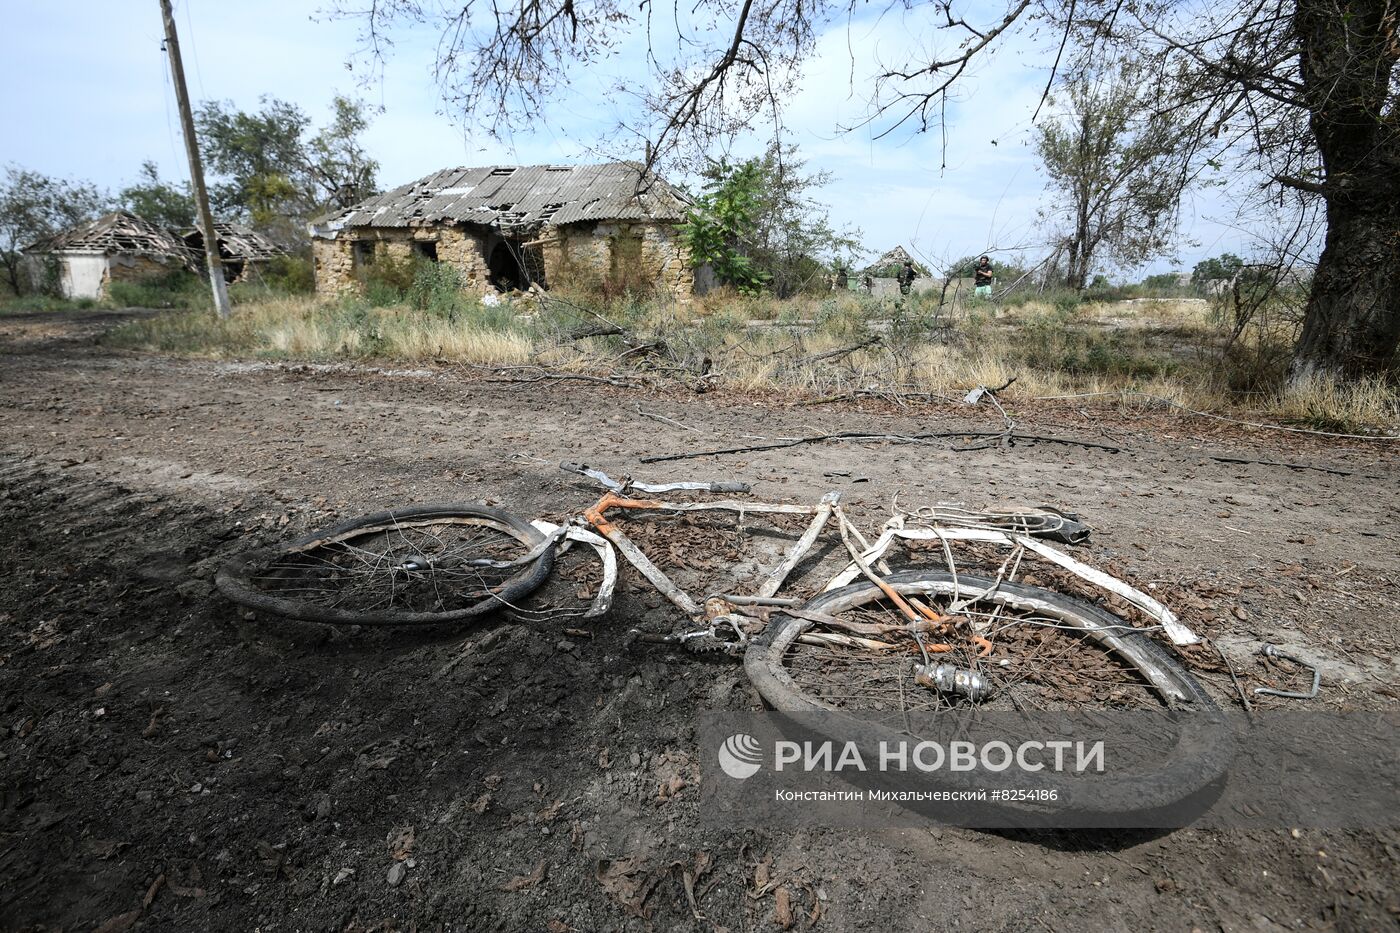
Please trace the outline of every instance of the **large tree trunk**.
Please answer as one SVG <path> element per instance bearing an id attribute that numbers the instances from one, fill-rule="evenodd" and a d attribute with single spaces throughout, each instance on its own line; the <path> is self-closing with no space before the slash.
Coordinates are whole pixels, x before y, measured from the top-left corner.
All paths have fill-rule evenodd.
<path id="1" fill-rule="evenodd" d="M 1378 191 L 1361 193 L 1359 197 L 1329 198 L 1327 206 L 1328 232 L 1306 307 L 1304 326 L 1295 350 L 1290 377 L 1294 382 L 1318 375 L 1344 379 L 1383 374 L 1396 366 L 1397 347 L 1400 343 L 1400 183 L 1393 176 L 1387 185 L 1377 180 Z"/>
<path id="2" fill-rule="evenodd" d="M 1289 377 L 1294 381 L 1318 375 L 1347 379 L 1385 372 L 1395 366 L 1400 336 L 1400 124 L 1400 111 L 1389 87 L 1400 49 L 1393 0 L 1352 0 L 1339 5 L 1333 0 L 1298 0 L 1293 24 L 1301 48 L 1300 71 L 1313 133 L 1325 173 L 1321 183 L 1285 179 L 1285 183 L 1320 191 L 1326 200 L 1328 231 L 1307 305 L 1304 324 Z"/>

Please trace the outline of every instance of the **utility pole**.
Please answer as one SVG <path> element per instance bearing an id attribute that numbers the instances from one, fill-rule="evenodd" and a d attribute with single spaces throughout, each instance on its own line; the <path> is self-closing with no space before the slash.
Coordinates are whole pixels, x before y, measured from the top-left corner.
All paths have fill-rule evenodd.
<path id="1" fill-rule="evenodd" d="M 166 50 L 169 56 L 171 70 L 188 158 L 192 185 L 203 235 L 207 266 L 216 312 L 221 319 L 230 317 L 230 304 L 218 247 L 218 238 L 209 204 L 179 46 L 171 0 L 159 0 L 164 24 Z"/>

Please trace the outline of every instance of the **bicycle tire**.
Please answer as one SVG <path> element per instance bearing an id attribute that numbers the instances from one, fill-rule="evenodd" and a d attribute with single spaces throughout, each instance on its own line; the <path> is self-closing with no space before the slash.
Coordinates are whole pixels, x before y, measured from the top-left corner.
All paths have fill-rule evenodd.
<path id="1" fill-rule="evenodd" d="M 340 553 L 357 547 L 348 542 L 372 540 L 375 535 L 396 535 L 409 551 L 410 535 L 433 537 L 425 528 L 483 528 L 494 540 L 474 543 L 482 557 L 495 550 L 492 560 L 519 560 L 542 546 L 547 538 L 529 522 L 502 510 L 478 503 L 404 507 L 354 518 L 301 537 L 286 544 L 245 553 L 224 564 L 216 575 L 216 585 L 225 596 L 241 605 L 282 616 L 315 622 L 377 626 L 428 625 L 457 622 L 483 615 L 522 598 L 542 585 L 552 569 L 555 549 L 545 546 L 536 558 L 491 583 L 486 569 L 455 570 L 456 577 L 477 576 L 477 586 L 461 587 L 461 579 L 411 578 L 416 569 L 399 566 L 355 570 L 364 577 L 369 592 L 386 582 L 390 585 L 389 606 L 357 608 L 325 603 L 326 598 L 292 595 L 292 588 L 278 584 L 297 582 L 296 572 L 318 571 L 324 577 L 342 570 L 349 576 L 349 564 Z M 429 583 L 433 591 L 427 601 L 440 603 L 437 608 L 423 608 L 424 599 L 409 600 L 410 590 L 426 597 Z M 398 607 L 393 605 L 396 577 L 407 578 Z"/>
<path id="2" fill-rule="evenodd" d="M 999 605 L 1050 615 L 1100 643 L 1149 682 L 1162 695 L 1165 708 L 1182 726 L 1175 745 L 1165 749 L 1164 762 L 1153 770 L 1118 782 L 1106 795 L 1101 789 L 1087 795 L 1066 778 L 1045 772 L 1029 777 L 1024 771 L 1003 774 L 939 772 L 919 778 L 943 790 L 1035 786 L 1056 789 L 1082 813 L 1098 814 L 1111 821 L 1135 813 L 1149 820 L 1139 825 L 1159 825 L 1150 821 L 1191 797 L 1210 793 L 1218 784 L 1233 756 L 1233 746 L 1226 736 L 1221 711 L 1201 685 L 1160 645 L 1098 606 L 1047 589 L 963 574 L 955 578 L 947 572 L 915 570 L 893 573 L 884 579 L 902 596 L 966 595 L 970 589 L 984 592 L 981 598 Z M 824 700 L 801 688 L 788 670 L 788 654 L 802 635 L 821 623 L 810 618 L 776 612 L 766 631 L 751 643 L 744 656 L 746 675 L 765 702 L 780 716 L 799 725 L 804 734 L 814 729 L 830 739 L 872 749 L 880 742 L 899 741 L 901 732 Z M 881 601 L 885 595 L 872 583 L 863 581 L 821 594 L 804 604 L 798 612 L 810 616 L 831 616 Z"/>

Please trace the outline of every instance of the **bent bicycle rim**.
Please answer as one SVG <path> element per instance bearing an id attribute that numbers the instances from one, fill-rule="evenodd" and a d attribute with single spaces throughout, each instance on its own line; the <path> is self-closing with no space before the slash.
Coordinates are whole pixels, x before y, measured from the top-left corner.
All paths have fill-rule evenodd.
<path id="1" fill-rule="evenodd" d="M 745 654 L 746 673 L 764 699 L 786 720 L 831 739 L 871 750 L 910 738 L 910 725 L 938 715 L 988 719 L 988 713 L 1038 724 L 1052 717 L 1140 715 L 1139 722 L 1163 726 L 1151 766 L 1095 785 L 1056 773 L 936 773 L 911 778 L 939 789 L 1052 788 L 1065 807 L 1106 817 L 1159 813 L 1215 783 L 1233 754 L 1217 707 L 1197 681 L 1160 646 L 1100 607 L 1040 588 L 942 572 L 906 571 L 885 578 L 895 591 L 943 613 L 952 608 L 966 621 L 976 620 L 992 647 L 950 644 L 948 651 L 937 650 L 940 637 L 956 644 L 956 635 L 926 635 L 927 661 L 970 669 L 986 679 L 991 696 L 978 700 L 964 693 L 925 688 L 912 675 L 926 657 L 882 591 L 865 581 L 819 595 L 793 614 L 778 615 Z"/>
<path id="2" fill-rule="evenodd" d="M 498 509 L 476 503 L 409 507 L 364 516 L 309 534 L 288 544 L 243 555 L 225 564 L 215 579 L 220 590 L 232 600 L 255 609 L 307 621 L 367 625 L 422 625 L 461 621 L 511 604 L 541 586 L 552 568 L 553 552 L 544 535 L 524 520 Z"/>

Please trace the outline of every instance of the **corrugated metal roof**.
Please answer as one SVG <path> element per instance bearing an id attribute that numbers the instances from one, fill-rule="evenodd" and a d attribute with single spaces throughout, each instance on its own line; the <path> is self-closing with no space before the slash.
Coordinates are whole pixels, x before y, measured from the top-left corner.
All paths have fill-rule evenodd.
<path id="1" fill-rule="evenodd" d="M 643 177 L 640 166 L 626 162 L 576 166 L 489 166 L 445 169 L 312 222 L 313 235 L 334 237 L 335 231 L 348 227 L 408 227 L 447 223 L 465 223 L 516 228 L 590 221 L 647 219 L 673 222 L 682 220 L 692 200 L 651 174 Z"/>

